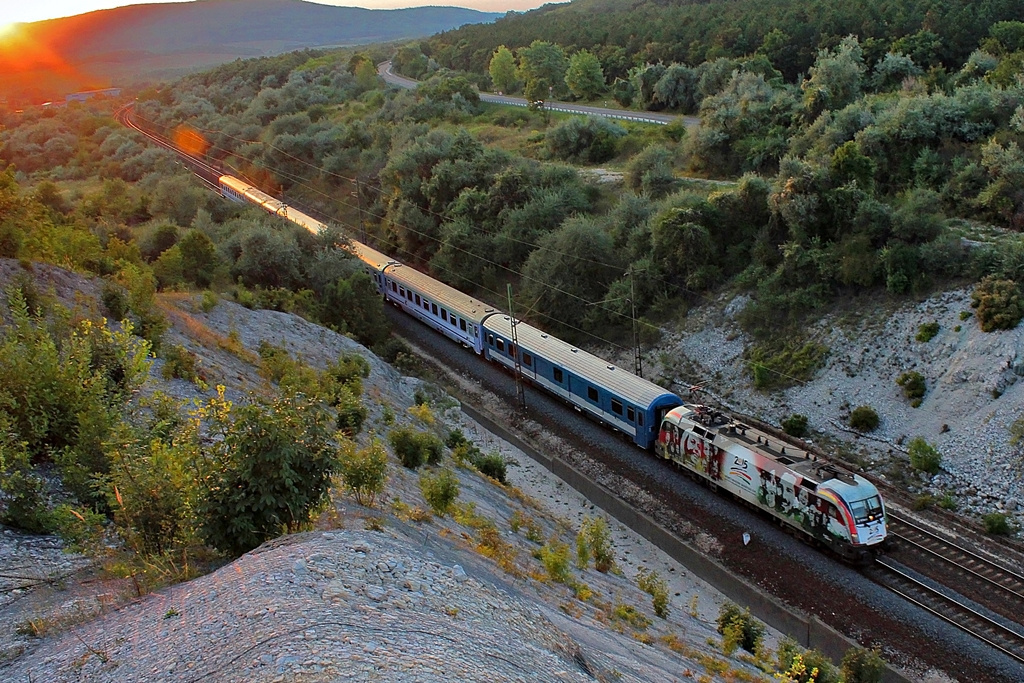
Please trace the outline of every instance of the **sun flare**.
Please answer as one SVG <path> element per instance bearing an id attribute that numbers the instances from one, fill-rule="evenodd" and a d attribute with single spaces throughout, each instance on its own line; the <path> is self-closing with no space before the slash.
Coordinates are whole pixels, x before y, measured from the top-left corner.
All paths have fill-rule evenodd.
<path id="1" fill-rule="evenodd" d="M 18 27 L 18 23 L 14 22 L 9 23 L 0 23 L 0 40 L 4 40 L 14 35 Z"/>

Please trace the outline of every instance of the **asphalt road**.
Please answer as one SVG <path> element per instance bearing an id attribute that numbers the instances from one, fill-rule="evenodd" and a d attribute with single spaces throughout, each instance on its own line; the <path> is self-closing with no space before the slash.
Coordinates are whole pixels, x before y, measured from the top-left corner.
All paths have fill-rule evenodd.
<path id="1" fill-rule="evenodd" d="M 553 101 L 548 101 L 543 105 L 547 110 L 661 125 L 681 120 L 690 128 L 699 125 L 699 118 L 691 116 L 683 116 L 650 112 L 639 112 L 608 107 L 600 107 Z M 420 82 L 392 73 L 390 60 L 378 65 L 378 73 L 387 83 L 402 88 L 415 89 Z M 480 99 L 485 102 L 512 106 L 527 107 L 529 102 L 523 98 L 480 92 Z"/>

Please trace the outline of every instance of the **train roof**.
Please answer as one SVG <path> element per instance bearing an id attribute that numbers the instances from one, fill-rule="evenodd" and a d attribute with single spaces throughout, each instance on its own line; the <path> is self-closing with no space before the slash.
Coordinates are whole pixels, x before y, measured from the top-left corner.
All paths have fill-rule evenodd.
<path id="1" fill-rule="evenodd" d="M 776 462 L 818 484 L 826 484 L 847 500 L 857 500 L 869 497 L 878 492 L 872 483 L 861 477 L 790 442 L 734 419 L 721 412 L 703 405 L 685 404 L 669 412 L 667 416 L 678 422 L 685 420 L 693 424 L 689 428 L 700 436 L 713 437 L 713 442 L 728 450 L 726 442 L 735 443 L 768 459 Z"/>
<path id="2" fill-rule="evenodd" d="M 389 264 L 396 262 L 396 260 L 358 241 L 352 240 L 350 250 L 354 255 L 368 265 L 379 271 Z"/>
<path id="3" fill-rule="evenodd" d="M 383 270 L 386 276 L 428 297 L 439 305 L 467 320 L 479 324 L 489 315 L 498 312 L 497 308 L 464 293 L 407 265 L 392 260 L 393 264 Z"/>
<path id="4" fill-rule="evenodd" d="M 516 336 L 520 346 L 549 361 L 639 406 L 648 407 L 656 405 L 679 404 L 679 398 L 658 385 L 573 346 L 528 324 L 516 321 Z M 508 315 L 494 315 L 487 318 L 483 324 L 485 329 L 496 333 L 507 339 L 511 339 L 511 321 Z"/>

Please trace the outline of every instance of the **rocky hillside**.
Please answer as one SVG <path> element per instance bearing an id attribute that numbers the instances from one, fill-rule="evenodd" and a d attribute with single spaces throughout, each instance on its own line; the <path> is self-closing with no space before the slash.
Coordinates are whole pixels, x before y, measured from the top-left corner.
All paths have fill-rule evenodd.
<path id="1" fill-rule="evenodd" d="M 431 514 L 420 490 L 418 474 L 390 459 L 386 500 L 364 508 L 336 489 L 331 507 L 311 531 L 274 540 L 207 576 L 141 596 L 131 580 L 115 578 L 87 558 L 61 553 L 53 539 L 24 536 L 6 529 L 0 538 L 0 678 L 7 680 L 245 681 L 306 680 L 471 681 L 563 680 L 676 681 L 703 675 L 749 676 L 756 672 L 749 658 L 723 655 L 714 623 L 722 597 L 615 522 L 610 525 L 617 569 L 606 573 L 576 566 L 573 540 L 582 520 L 600 513 L 532 461 L 466 420 L 456 403 L 420 381 L 404 377 L 347 338 L 288 314 L 250 310 L 223 300 L 203 312 L 198 295 L 166 295 L 159 301 L 171 324 L 163 343 L 182 344 L 196 355 L 207 384 L 223 383 L 233 401 L 267 389 L 254 360 L 261 340 L 283 347 L 317 368 L 345 352 L 357 351 L 371 361 L 371 373 L 364 383 L 372 432 L 382 434 L 393 424 L 413 424 L 442 433 L 455 426 L 484 448 L 499 451 L 511 464 L 507 487 L 446 459 L 461 484 L 456 514 L 442 517 Z M 80 310 L 100 310 L 95 282 L 50 266 L 36 265 L 33 271 L 39 289 Z M 656 616 L 651 599 L 635 583 L 641 566 L 666 579 L 668 618 Z M 188 381 L 159 379 L 163 360 L 155 359 L 145 391 L 162 390 L 183 398 L 202 396 L 206 390 Z M 431 394 L 432 422 L 409 412 L 416 391 Z M 568 564 L 561 569 L 538 560 L 561 537 Z M 0 269 L 0 287 L 21 269 L 7 260 Z"/>
<path id="2" fill-rule="evenodd" d="M 876 302 L 864 310 L 828 315 L 816 323 L 808 336 L 829 349 L 823 368 L 810 380 L 776 392 L 755 391 L 743 350 L 751 341 L 743 335 L 735 319 L 745 300 L 727 298 L 693 311 L 679 330 L 665 337 L 659 349 L 661 372 L 684 383 L 703 383 L 707 399 L 717 400 L 737 410 L 777 424 L 794 413 L 807 415 L 813 438 L 824 439 L 871 470 L 889 478 L 907 479 L 907 444 L 917 436 L 935 446 L 942 455 L 942 471 L 934 477 L 915 472 L 907 482 L 915 494 L 952 495 L 961 512 L 971 515 L 996 511 L 1009 513 L 1024 527 L 1024 445 L 1011 444 L 1010 426 L 1024 415 L 1024 341 L 1024 325 L 1010 331 L 982 332 L 972 314 L 970 290 L 956 290 L 937 294 L 919 302 L 890 307 Z M 847 425 L 852 408 L 871 405 L 881 419 L 877 429 L 863 435 Z M 916 408 L 895 382 L 899 376 L 914 370 L 924 377 L 927 391 Z M 938 331 L 929 341 L 917 340 L 922 325 L 937 323 Z"/>

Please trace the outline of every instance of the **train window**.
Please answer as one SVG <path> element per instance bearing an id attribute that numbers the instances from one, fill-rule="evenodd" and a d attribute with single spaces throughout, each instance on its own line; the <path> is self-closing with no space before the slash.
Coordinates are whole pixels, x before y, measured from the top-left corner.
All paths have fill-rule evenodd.
<path id="1" fill-rule="evenodd" d="M 422 305 L 424 309 L 425 310 L 429 312 L 430 310 L 430 305 L 428 301 L 424 300 L 423 299 Z"/>
<path id="2" fill-rule="evenodd" d="M 448 320 L 448 313 L 446 309 L 442 308 L 441 309 L 441 319 L 447 322 Z"/>
<path id="3" fill-rule="evenodd" d="M 556 382 L 561 383 L 564 381 L 564 375 L 562 370 L 558 368 L 553 368 L 553 377 Z"/>
<path id="4" fill-rule="evenodd" d="M 596 402 L 599 400 L 599 395 L 597 389 L 593 387 L 587 387 L 587 395 L 589 400 Z"/>
<path id="5" fill-rule="evenodd" d="M 488 344 L 492 346 L 494 345 L 494 335 L 492 334 L 488 334 L 487 337 Z"/>
<path id="6" fill-rule="evenodd" d="M 415 294 L 415 302 L 417 306 L 421 305 L 421 299 L 419 294 Z"/>
<path id="7" fill-rule="evenodd" d="M 411 290 L 407 290 L 406 295 L 407 299 L 410 301 L 414 300 L 413 299 L 413 293 Z"/>
<path id="8" fill-rule="evenodd" d="M 621 402 L 615 399 L 611 399 L 611 407 L 613 412 L 621 416 L 623 413 L 623 406 Z"/>
<path id="9" fill-rule="evenodd" d="M 459 322 L 460 329 L 463 331 L 467 331 L 467 325 L 465 319 L 460 319 Z"/>
<path id="10" fill-rule="evenodd" d="M 635 422 L 635 411 L 633 407 L 627 407 L 627 418 L 629 422 Z"/>
<path id="11" fill-rule="evenodd" d="M 504 341 L 500 339 L 498 339 L 496 345 L 498 350 L 504 352 Z"/>
<path id="12" fill-rule="evenodd" d="M 638 412 L 637 417 L 638 418 L 637 423 L 640 427 L 644 426 L 644 415 L 642 412 Z"/>
<path id="13" fill-rule="evenodd" d="M 397 284 L 395 281 L 391 281 L 391 287 L 393 292 L 397 292 L 398 290 Z"/>
<path id="14" fill-rule="evenodd" d="M 532 355 L 523 351 L 522 357 L 522 361 L 525 366 L 531 367 L 533 362 Z"/>
<path id="15" fill-rule="evenodd" d="M 431 306 L 431 310 L 433 315 L 436 316 L 438 315 L 438 307 L 437 305 L 432 303 Z"/>
<path id="16" fill-rule="evenodd" d="M 406 294 L 404 287 L 399 287 L 399 295 L 403 298 Z"/>

